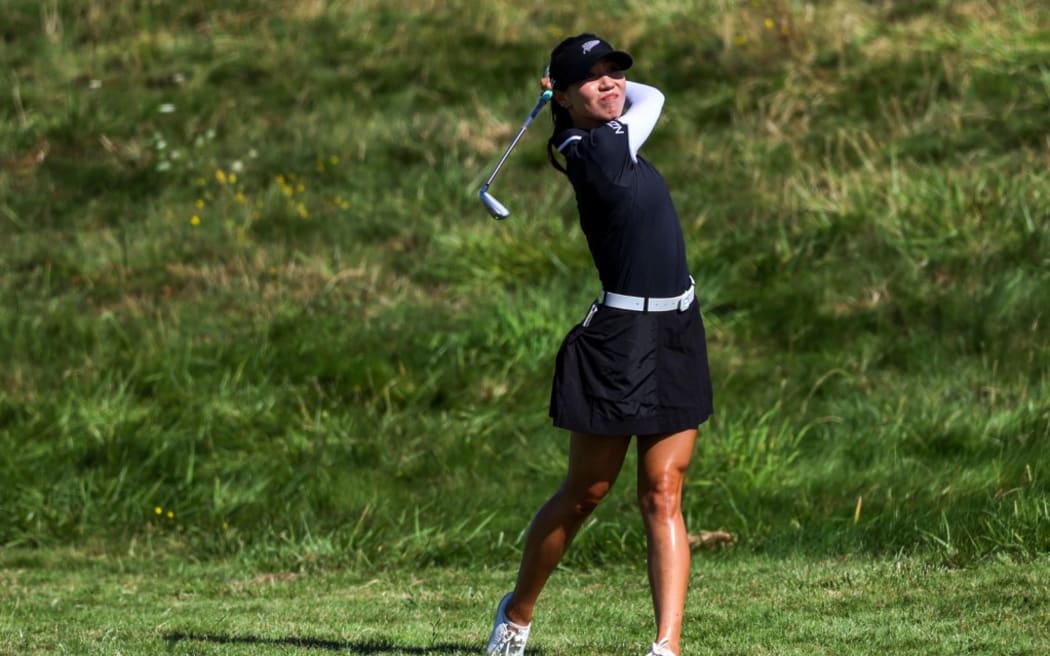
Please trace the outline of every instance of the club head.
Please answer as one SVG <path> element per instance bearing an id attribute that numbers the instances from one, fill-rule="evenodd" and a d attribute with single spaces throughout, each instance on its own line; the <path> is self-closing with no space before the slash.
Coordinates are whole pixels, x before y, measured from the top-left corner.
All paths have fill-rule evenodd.
<path id="1" fill-rule="evenodd" d="M 510 214 L 509 210 L 491 195 L 486 189 L 481 189 L 479 196 L 492 216 L 498 220 L 502 220 L 508 218 Z"/>

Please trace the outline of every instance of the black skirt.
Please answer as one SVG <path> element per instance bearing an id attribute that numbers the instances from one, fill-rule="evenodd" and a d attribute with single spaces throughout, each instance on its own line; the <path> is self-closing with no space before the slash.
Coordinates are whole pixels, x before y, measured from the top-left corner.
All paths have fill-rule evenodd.
<path id="1" fill-rule="evenodd" d="M 712 388 L 708 364 L 705 332 L 698 304 L 696 300 L 686 311 L 639 312 L 594 305 L 588 319 L 574 327 L 565 338 L 558 353 L 549 412 L 555 426 L 582 433 L 622 436 L 664 434 L 697 427 L 713 413 Z"/>

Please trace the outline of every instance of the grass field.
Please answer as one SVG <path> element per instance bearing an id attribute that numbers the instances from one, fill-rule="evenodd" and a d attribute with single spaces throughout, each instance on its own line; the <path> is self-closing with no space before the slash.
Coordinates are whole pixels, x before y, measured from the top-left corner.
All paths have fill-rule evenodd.
<path id="1" fill-rule="evenodd" d="M 0 651 L 13 654 L 154 654 L 205 655 L 346 653 L 353 654 L 476 654 L 487 637 L 492 606 L 507 581 L 506 572 L 474 567 L 466 578 L 463 568 L 429 568 L 423 572 L 249 572 L 225 563 L 145 562 L 140 559 L 87 559 L 63 551 L 0 561 Z M 953 656 L 959 654 L 1033 655 L 1043 653 L 1050 640 L 1050 563 L 1043 557 L 1024 566 L 992 563 L 960 572 L 911 560 L 829 559 L 723 555 L 707 558 L 694 572 L 684 631 L 689 653 L 749 655 L 854 655 L 893 653 Z M 537 615 L 532 649 L 547 656 L 641 654 L 651 627 L 644 573 L 637 567 L 614 565 L 597 572 L 559 572 L 545 592 L 547 603 Z"/>
<path id="2" fill-rule="evenodd" d="M 711 556 L 732 608 L 745 607 L 748 596 L 790 595 L 792 626 L 821 610 L 818 598 L 802 603 L 789 582 L 756 575 L 753 594 L 732 573 L 775 570 L 779 558 L 797 578 L 824 562 L 860 582 L 858 613 L 882 613 L 873 597 L 903 595 L 902 580 L 843 572 L 889 572 L 907 562 L 933 577 L 903 621 L 919 637 L 887 632 L 883 645 L 904 653 L 931 653 L 926 635 L 945 639 L 942 653 L 1030 653 L 1046 635 L 1010 646 L 992 634 L 1045 613 L 1045 593 L 997 614 L 1000 580 L 1028 581 L 1050 552 L 1050 316 L 1050 67 L 1050 9 L 1036 0 L 581 2 L 551 8 L 537 3 L 380 0 L 227 2 L 9 0 L 0 11 L 0 498 L 3 577 L 19 581 L 0 651 L 49 650 L 64 640 L 107 654 L 104 609 L 44 643 L 18 635 L 19 625 L 73 621 L 80 602 L 43 609 L 65 589 L 76 599 L 97 572 L 102 598 L 115 599 L 157 560 L 203 580 L 186 594 L 215 607 L 208 622 L 172 624 L 171 632 L 315 637 L 329 647 L 368 638 L 364 616 L 353 630 L 318 622 L 296 628 L 222 624 L 224 613 L 261 613 L 242 600 L 221 610 L 223 583 L 278 571 L 338 590 L 384 572 L 378 595 L 400 596 L 396 581 L 419 581 L 421 592 L 457 604 L 458 637 L 414 629 L 378 636 L 429 654 L 427 645 L 470 640 L 517 558 L 524 524 L 562 476 L 566 442 L 545 416 L 554 353 L 597 292 L 597 279 L 576 220 L 571 188 L 545 163 L 546 113 L 534 124 L 492 188 L 514 215 L 502 224 L 489 219 L 475 194 L 536 99 L 547 52 L 564 35 L 593 29 L 636 56 L 632 77 L 664 89 L 668 106 L 645 152 L 669 181 L 680 214 L 709 336 L 717 415 L 704 427 L 685 495 L 690 530 L 725 530 L 736 536 L 731 555 Z M 630 480 L 626 474 L 576 542 L 564 567 L 593 587 L 627 581 L 645 552 Z M 700 623 L 736 636 L 706 647 L 721 653 L 799 653 L 820 641 L 748 610 L 746 622 L 763 636 L 749 643 L 714 605 Z M 160 595 L 124 626 L 158 651 Z M 175 653 L 247 653 L 246 645 L 175 640 Z M 956 623 L 972 615 L 988 629 L 971 645 Z M 309 584 L 290 583 L 287 608 L 308 606 Z M 841 652 L 852 636 L 845 626 L 820 649 Z M 927 608 L 946 609 L 942 625 L 914 624 Z M 569 649 L 551 635 L 547 654 Z M 603 609 L 614 624 L 627 606 Z"/>

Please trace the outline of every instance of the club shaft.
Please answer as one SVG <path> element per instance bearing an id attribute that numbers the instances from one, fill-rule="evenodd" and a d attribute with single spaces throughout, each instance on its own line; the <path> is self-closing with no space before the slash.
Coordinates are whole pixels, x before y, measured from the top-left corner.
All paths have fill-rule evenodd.
<path id="1" fill-rule="evenodd" d="M 522 137 L 529 126 L 549 99 L 549 95 L 544 93 L 526 119 L 513 140 L 502 156 L 482 188 L 483 190 L 489 187 L 507 159 Z"/>

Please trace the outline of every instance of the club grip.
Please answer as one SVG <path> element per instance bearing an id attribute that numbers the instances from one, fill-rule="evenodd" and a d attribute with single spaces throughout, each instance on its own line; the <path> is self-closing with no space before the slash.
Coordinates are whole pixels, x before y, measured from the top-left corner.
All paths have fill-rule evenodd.
<path id="1" fill-rule="evenodd" d="M 526 128 L 538 114 L 546 103 L 553 97 L 553 91 L 549 90 L 545 90 L 541 95 L 539 100 L 527 118 L 524 124 Z"/>

